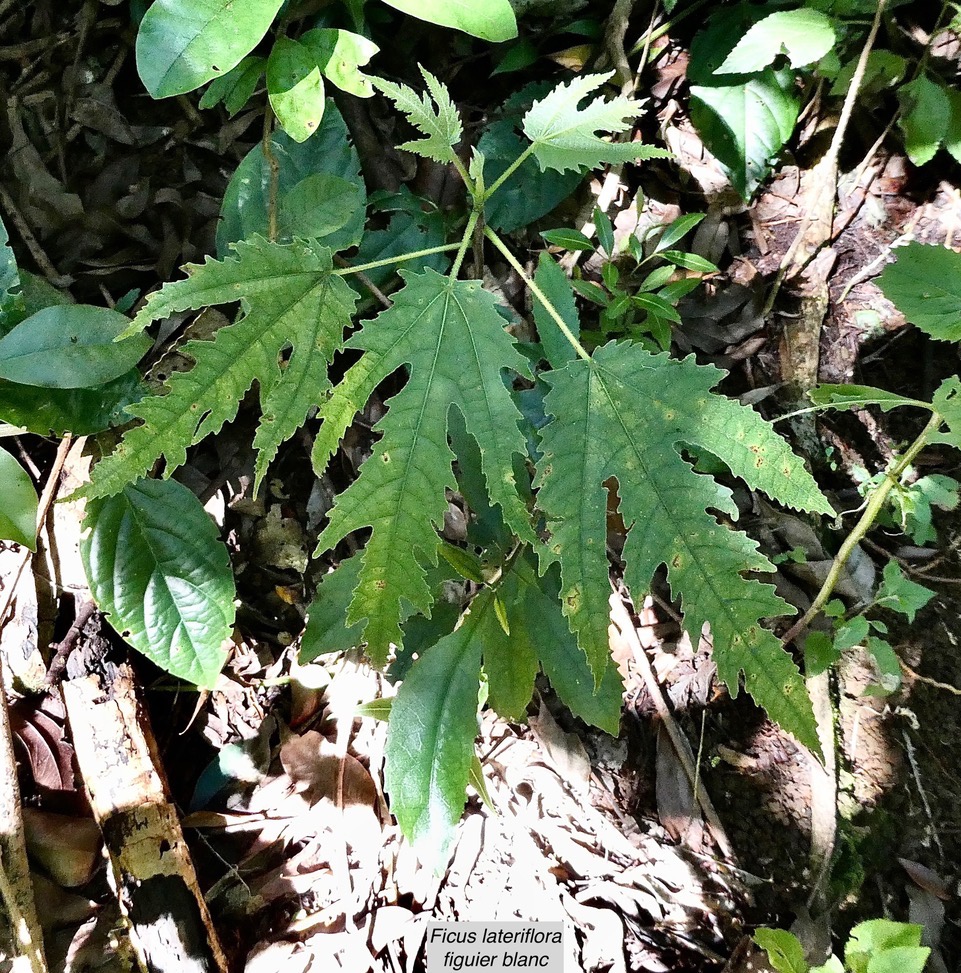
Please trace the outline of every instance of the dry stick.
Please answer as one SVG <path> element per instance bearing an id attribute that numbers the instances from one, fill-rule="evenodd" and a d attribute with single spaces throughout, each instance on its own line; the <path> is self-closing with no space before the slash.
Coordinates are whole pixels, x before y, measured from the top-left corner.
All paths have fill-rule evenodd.
<path id="1" fill-rule="evenodd" d="M 278 231 L 278 202 L 280 166 L 273 149 L 272 141 L 274 114 L 269 104 L 265 110 L 262 144 L 262 151 L 269 168 L 268 211 L 268 240 L 273 243 L 277 241 Z"/>
<path id="2" fill-rule="evenodd" d="M 613 601 L 612 620 L 630 644 L 634 656 L 638 663 L 646 686 L 693 790 L 715 842 L 727 861 L 733 865 L 738 863 L 730 841 L 711 801 L 703 787 L 699 787 L 699 775 L 691 757 L 686 739 L 681 732 L 663 696 L 647 655 L 641 644 L 635 627 L 620 596 L 616 595 Z"/>
<path id="3" fill-rule="evenodd" d="M 836 129 L 827 153 L 819 165 L 825 175 L 815 191 L 815 198 L 781 264 L 762 313 L 763 318 L 770 313 L 783 283 L 793 266 L 798 251 L 805 239 L 808 230 L 818 216 L 822 197 L 830 185 L 836 193 L 836 168 L 841 146 L 851 119 L 859 90 L 865 74 L 869 56 L 878 33 L 886 0 L 879 0 L 873 22 L 853 75 L 842 109 Z"/>

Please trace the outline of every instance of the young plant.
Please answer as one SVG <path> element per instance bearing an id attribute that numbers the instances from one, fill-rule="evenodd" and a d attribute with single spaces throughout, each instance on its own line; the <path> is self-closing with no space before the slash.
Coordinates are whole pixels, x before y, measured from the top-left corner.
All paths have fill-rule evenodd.
<path id="1" fill-rule="evenodd" d="M 442 853 L 463 807 L 472 759 L 482 665 L 498 712 L 518 718 L 541 665 L 573 709 L 612 730 L 616 728 L 616 681 L 612 682 L 608 640 L 607 483 L 616 478 L 627 535 L 623 558 L 626 582 L 638 597 L 663 563 L 693 639 L 710 624 L 719 676 L 736 695 L 742 674 L 752 696 L 805 745 L 818 750 L 811 705 L 796 664 L 759 620 L 791 613 L 770 584 L 744 575 L 773 569 L 750 538 L 717 519 L 737 516 L 730 490 L 691 468 L 682 451 L 692 448 L 714 455 L 751 486 L 795 508 L 826 514 L 831 509 L 798 459 L 756 412 L 712 391 L 724 373 L 625 341 L 610 341 L 589 353 L 577 338 L 576 314 L 556 305 L 494 230 L 484 226 L 483 236 L 526 281 L 540 307 L 537 318 L 550 365 L 536 376 L 550 389 L 542 403 L 548 423 L 538 431 L 526 423 L 514 377 L 530 380 L 535 373 L 506 330 L 495 299 L 477 281 L 458 278 L 488 200 L 531 158 L 542 169 L 558 172 L 667 154 L 636 142 L 607 142 L 600 136 L 627 131 L 640 106 L 622 95 L 606 100 L 595 93 L 607 77 L 588 75 L 558 86 L 529 108 L 520 125 L 529 144 L 492 181 L 486 178 L 484 156 L 476 150 L 466 166 L 455 149 L 463 136 L 460 118 L 443 84 L 424 71 L 429 96 L 392 82 L 375 82 L 406 114 L 420 136 L 403 147 L 456 168 L 466 185 L 472 204 L 449 274 L 422 265 L 448 244 L 348 267 L 335 267 L 329 238 L 276 243 L 255 235 L 230 245 L 230 256 L 186 268 L 188 276 L 151 295 L 126 332 L 132 334 L 175 312 L 240 301 L 240 315 L 208 341 L 190 341 L 183 350 L 196 364 L 129 409 L 140 421 L 96 467 L 85 493 L 93 501 L 93 526 L 117 494 L 150 493 L 136 483 L 162 458 L 166 478 L 185 460 L 188 448 L 229 421 L 256 380 L 263 414 L 255 439 L 257 487 L 278 449 L 316 409 L 319 426 L 311 457 L 319 476 L 375 388 L 398 371 L 408 377 L 375 430 L 381 436 L 356 480 L 336 498 L 317 551 L 332 551 L 354 531 L 371 529 L 365 548 L 330 577 L 349 570 L 350 582 L 325 583 L 310 616 L 331 611 L 326 597 L 337 590 L 352 644 L 364 643 L 374 664 L 394 663 L 405 673 L 390 715 L 385 779 L 403 831 Z M 403 286 L 377 318 L 355 322 L 351 274 L 403 262 Z M 445 615 L 439 596 L 446 565 L 453 565 L 475 593 L 458 628 L 436 626 L 412 663 L 404 644 L 415 622 L 422 629 Z M 450 492 L 460 489 L 478 513 L 477 545 L 454 547 L 439 537 Z M 118 627 L 134 631 L 139 623 L 116 590 L 98 586 L 100 575 L 116 566 L 90 556 L 91 585 Z M 354 362 L 335 385 L 327 369 L 340 349 L 350 350 Z M 143 650 L 169 666 L 169 648 L 147 644 Z M 221 657 L 204 646 L 204 678 Z M 537 451 L 533 483 L 527 465 L 530 446 Z"/>
<path id="2" fill-rule="evenodd" d="M 920 925 L 895 922 L 886 919 L 864 921 L 853 928 L 844 949 L 843 960 L 832 954 L 824 964 L 812 966 L 807 962 L 803 946 L 796 936 L 784 930 L 761 928 L 756 931 L 754 940 L 766 953 L 770 964 L 779 973 L 922 973 L 931 950 L 920 945 L 922 930 Z"/>

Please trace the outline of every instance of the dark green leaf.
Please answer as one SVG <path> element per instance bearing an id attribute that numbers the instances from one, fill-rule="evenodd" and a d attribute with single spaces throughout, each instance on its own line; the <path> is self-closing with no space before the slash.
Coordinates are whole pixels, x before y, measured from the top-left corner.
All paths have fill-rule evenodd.
<path id="1" fill-rule="evenodd" d="M 266 59 L 258 56 L 247 56 L 227 74 L 212 80 L 199 103 L 201 109 L 211 108 L 223 101 L 229 115 L 233 116 L 245 106 L 254 92 L 266 68 Z"/>
<path id="2" fill-rule="evenodd" d="M 0 340 L 0 378 L 20 384 L 60 389 L 93 387 L 116 379 L 134 366 L 153 344 L 147 336 L 139 335 L 120 341 L 114 340 L 130 325 L 130 319 L 109 309 L 83 305 L 59 305 L 41 310 L 21 322 Z"/>
<path id="3" fill-rule="evenodd" d="M 954 342 L 961 341 L 961 255 L 943 246 L 933 246 L 912 242 L 896 251 L 896 261 L 886 267 L 877 281 L 883 293 L 908 320 L 935 339 Z"/>
<path id="4" fill-rule="evenodd" d="M 169 673 L 204 688 L 212 688 L 226 659 L 225 642 L 231 635 L 235 611 L 235 588 L 227 552 L 214 524 L 192 492 L 175 481 L 142 480 L 126 486 L 121 494 L 88 502 L 84 524 L 87 531 L 81 542 L 81 554 L 92 596 L 114 626 L 129 643 Z"/>
<path id="5" fill-rule="evenodd" d="M 354 556 L 344 561 L 321 579 L 314 597 L 308 609 L 306 629 L 302 635 L 298 659 L 303 666 L 322 655 L 346 651 L 361 644 L 362 626 L 358 624 L 349 627 L 346 622 L 346 612 L 352 593 L 358 582 L 361 558 Z"/>
<path id="6" fill-rule="evenodd" d="M 541 252 L 534 280 L 576 338 L 580 337 L 580 324 L 570 280 L 562 269 L 547 252 Z M 561 367 L 576 356 L 576 351 L 536 295 L 532 295 L 532 307 L 539 338 L 546 357 L 553 368 Z"/>

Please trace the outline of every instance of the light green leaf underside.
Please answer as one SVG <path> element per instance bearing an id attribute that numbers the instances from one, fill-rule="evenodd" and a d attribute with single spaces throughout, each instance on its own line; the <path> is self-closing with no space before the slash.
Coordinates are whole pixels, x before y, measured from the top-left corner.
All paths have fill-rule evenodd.
<path id="1" fill-rule="evenodd" d="M 504 383 L 501 371 L 508 368 L 527 375 L 527 366 L 504 329 L 493 298 L 474 281 L 456 281 L 430 271 L 420 275 L 402 273 L 407 285 L 396 295 L 394 304 L 348 341 L 347 347 L 365 351 L 319 412 L 324 421 L 315 443 L 314 466 L 321 472 L 352 419 L 381 381 L 403 366 L 409 366 L 410 377 L 403 390 L 390 400 L 388 413 L 375 429 L 383 434 L 356 480 L 338 497 L 317 549 L 328 550 L 353 531 L 370 526 L 373 531 L 365 549 L 359 583 L 348 614 L 348 624 L 367 618 L 365 633 L 369 654 L 376 663 L 384 663 L 391 642 L 400 646 L 403 603 L 429 615 L 433 598 L 425 579 L 425 564 L 436 564 L 438 539 L 435 528 L 441 525 L 447 505 L 445 491 L 457 489 L 451 467 L 454 456 L 448 445 L 448 414 L 452 406 L 462 413 L 468 430 L 483 450 L 483 467 L 490 499 L 501 507 L 506 523 L 522 538 L 534 541 L 528 512 L 517 492 L 512 467 L 512 454 L 526 455 L 525 441 L 518 428 L 519 414 Z"/>
<path id="2" fill-rule="evenodd" d="M 227 552 L 214 524 L 192 492 L 175 481 L 144 480 L 128 485 L 117 495 L 88 503 L 84 524 L 88 531 L 81 543 L 81 554 L 93 598 L 123 638 L 166 671 L 201 687 L 212 688 L 227 656 L 223 646 L 233 629 L 235 589 Z"/>
<path id="3" fill-rule="evenodd" d="M 187 448 L 235 417 L 241 400 L 254 381 L 258 381 L 263 415 L 253 443 L 259 451 L 255 468 L 259 484 L 279 446 L 304 422 L 308 411 L 323 400 L 329 388 L 327 366 L 342 343 L 356 297 L 343 280 L 331 273 L 331 254 L 325 247 L 300 241 L 278 246 L 256 236 L 252 241 L 234 244 L 235 256 L 188 267 L 188 279 L 166 285 L 152 296 L 134 321 L 135 328 L 182 310 L 241 301 L 242 314 L 236 322 L 219 330 L 211 342 L 187 342 L 182 351 L 197 362 L 191 370 L 171 375 L 168 394 L 146 398 L 128 410 L 144 422 L 128 431 L 118 448 L 96 466 L 87 496 L 104 496 L 119 491 L 125 484 L 146 473 L 161 456 L 166 459 L 166 476 L 185 461 Z"/>
<path id="4" fill-rule="evenodd" d="M 191 0 L 188 4 L 175 0 L 154 0 L 141 21 L 136 43 L 137 68 L 144 85 L 155 99 L 186 93 L 231 70 L 264 36 L 282 4 L 281 0 Z"/>
<path id="5" fill-rule="evenodd" d="M 715 73 L 719 74 L 750 73 L 759 71 L 772 64 L 779 55 L 785 54 L 793 68 L 802 67 L 819 60 L 833 48 L 836 38 L 834 26 L 830 18 L 820 11 L 802 8 L 794 10 L 777 11 L 762 19 L 748 29 Z"/>
<path id="6" fill-rule="evenodd" d="M 385 788 L 403 834 L 417 845 L 419 853 L 438 868 L 446 864 L 446 854 L 466 800 L 466 791 L 478 728 L 478 689 L 483 641 L 479 634 L 495 613 L 489 604 L 468 615 L 461 626 L 431 647 L 414 663 L 392 702 L 385 753 Z"/>
<path id="7" fill-rule="evenodd" d="M 735 519 L 737 512 L 730 492 L 707 476 L 695 474 L 679 453 L 684 443 L 713 453 L 750 485 L 792 507 L 825 513 L 831 509 L 808 472 L 782 439 L 753 411 L 710 391 L 723 374 L 716 369 L 645 352 L 638 346 L 612 342 L 596 351 L 591 362 L 577 361 L 552 374 L 545 408 L 554 418 L 543 431 L 543 457 L 537 468 L 538 504 L 548 516 L 550 553 L 560 561 L 562 607 L 598 679 L 607 660 L 609 612 L 608 562 L 606 552 L 607 479 L 617 478 L 622 517 L 630 529 L 624 551 L 626 581 L 636 596 L 646 590 L 657 567 L 665 563 L 673 592 L 682 599 L 687 631 L 696 643 L 705 624 L 710 622 L 719 676 L 736 696 L 739 672 L 744 671 L 748 690 L 773 718 L 816 752 L 818 748 L 812 709 L 799 671 L 773 634 L 760 626 L 759 619 L 793 613 L 770 586 L 741 576 L 741 572 L 773 570 L 749 537 L 719 524 L 711 509 Z"/>
<path id="8" fill-rule="evenodd" d="M 628 131 L 641 108 L 639 101 L 619 95 L 607 101 L 598 96 L 581 109 L 579 103 L 611 77 L 612 73 L 581 76 L 557 87 L 541 100 L 534 103 L 523 119 L 522 126 L 524 133 L 534 146 L 534 155 L 542 171 L 549 168 L 561 172 L 570 169 L 593 168 L 600 164 L 632 161 L 656 157 L 670 158 L 671 154 L 665 150 L 632 142 L 614 143 L 606 141 L 597 134 L 613 135 Z"/>
<path id="9" fill-rule="evenodd" d="M 409 15 L 440 26 L 453 28 L 494 43 L 505 41 L 517 37 L 517 27 L 515 15 L 509 0 L 382 0 L 388 5 Z"/>
<path id="10" fill-rule="evenodd" d="M 452 162 L 455 155 L 454 149 L 462 137 L 462 124 L 457 110 L 446 87 L 422 66 L 420 69 L 431 97 L 426 93 L 418 95 L 412 88 L 377 78 L 372 78 L 372 83 L 395 103 L 396 107 L 405 114 L 412 125 L 426 137 L 404 143 L 397 147 L 424 156 L 438 162 Z"/>

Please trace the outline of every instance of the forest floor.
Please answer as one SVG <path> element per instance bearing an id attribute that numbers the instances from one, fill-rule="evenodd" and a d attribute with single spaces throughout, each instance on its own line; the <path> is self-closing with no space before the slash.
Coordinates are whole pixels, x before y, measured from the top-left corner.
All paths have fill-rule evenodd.
<path id="1" fill-rule="evenodd" d="M 241 641 L 216 689 L 206 697 L 172 692 L 158 669 L 135 662 L 170 793 L 180 809 L 194 862 L 232 970 L 417 970 L 427 919 L 556 918 L 578 931 L 568 942 L 570 969 L 736 973 L 765 967 L 748 940 L 757 925 L 793 926 L 810 945 L 877 915 L 924 923 L 933 951 L 931 970 L 961 968 L 961 757 L 961 592 L 961 517 L 936 513 L 937 542 L 921 549 L 896 532 L 874 531 L 845 579 L 852 601 L 866 591 L 892 556 L 937 594 L 910 625 L 888 619 L 906 673 L 901 691 L 887 698 L 863 694 L 874 678 L 867 659 L 849 654 L 833 676 L 840 778 L 836 861 L 822 888 L 825 908 L 810 910 L 813 790 L 824 782 L 808 756 L 742 695 L 734 700 L 717 683 L 708 639 L 693 647 L 681 631 L 664 585 L 636 609 L 633 637 L 611 638 L 624 689 L 622 735 L 614 739 L 572 718 L 544 685 L 525 725 L 485 717 L 478 745 L 493 811 L 472 791 L 449 866 L 439 875 L 421 865 L 388 814 L 381 781 L 384 724 L 351 718 L 356 702 L 391 694 L 390 684 L 351 657 L 338 658 L 314 684 L 290 679 L 307 601 L 324 565 L 307 566 L 320 527 L 307 441 L 293 440 L 279 457 L 263 496 L 249 496 L 253 410 L 248 409 L 220 435 L 195 449 L 179 477 L 207 501 L 231 545 L 241 598 Z M 821 381 L 857 381 L 924 398 L 959 364 L 956 350 L 937 347 L 898 316 L 873 281 L 905 239 L 951 245 L 961 229 L 959 171 L 944 155 L 919 172 L 892 142 L 870 154 L 874 134 L 867 120 L 846 149 L 833 239 L 803 286 L 788 283 L 770 315 L 761 313 L 768 288 L 803 218 L 819 149 L 814 122 L 750 207 L 738 201 L 677 107 L 684 87 L 684 46 L 666 38 L 650 83 L 652 127 L 662 126 L 679 161 L 586 181 L 553 225 L 571 225 L 606 191 L 617 233 L 633 233 L 638 220 L 666 222 L 683 212 L 707 212 L 697 245 L 723 272 L 683 304 L 677 347 L 731 371 L 724 387 L 772 416 L 784 410 L 770 392 L 786 378 L 786 334 L 815 286 L 826 287 L 828 303 L 814 368 Z M 192 96 L 152 102 L 136 77 L 126 4 L 0 4 L 0 84 L 4 105 L 0 206 L 19 264 L 84 302 L 113 305 L 133 290 L 145 293 L 213 251 L 220 201 L 233 169 L 261 136 L 262 110 L 199 112 Z M 119 920 L 80 783 L 73 777 L 70 731 L 56 695 L 26 695 L 10 701 L 39 907 L 51 970 L 100 971 L 130 969 L 129 955 L 116 946 Z M 0 550 L 0 593 L 17 592 L 0 641 L 5 658 L 62 639 L 74 618 L 72 593 L 51 586 L 51 558 L 70 557 L 48 538 L 45 555 L 18 582 L 16 546 Z M 839 511 L 859 507 L 852 471 L 877 469 L 913 431 L 911 421 L 862 412 L 812 424 L 826 484 Z M 804 552 L 779 562 L 778 591 L 804 611 L 832 545 L 802 521 L 744 494 L 744 523 L 769 555 Z M 720 823 L 706 822 L 665 730 L 645 674 L 647 666 L 699 763 L 698 790 L 712 800 Z M 357 145 L 390 144 L 381 113 L 346 112 Z M 57 443 L 30 437 L 18 446 L 41 484 L 55 461 Z M 958 475 L 958 455 L 931 449 L 924 470 Z M 515 280 L 493 265 L 501 292 L 527 312 Z M 421 172 L 418 191 L 447 203 L 435 172 Z M 477 118 L 489 107 L 474 100 L 464 109 Z M 531 74 L 550 75 L 557 67 L 541 60 Z M 364 175 L 382 168 L 384 160 L 367 157 Z M 96 636 L 102 621 L 94 615 L 83 635 Z"/>

